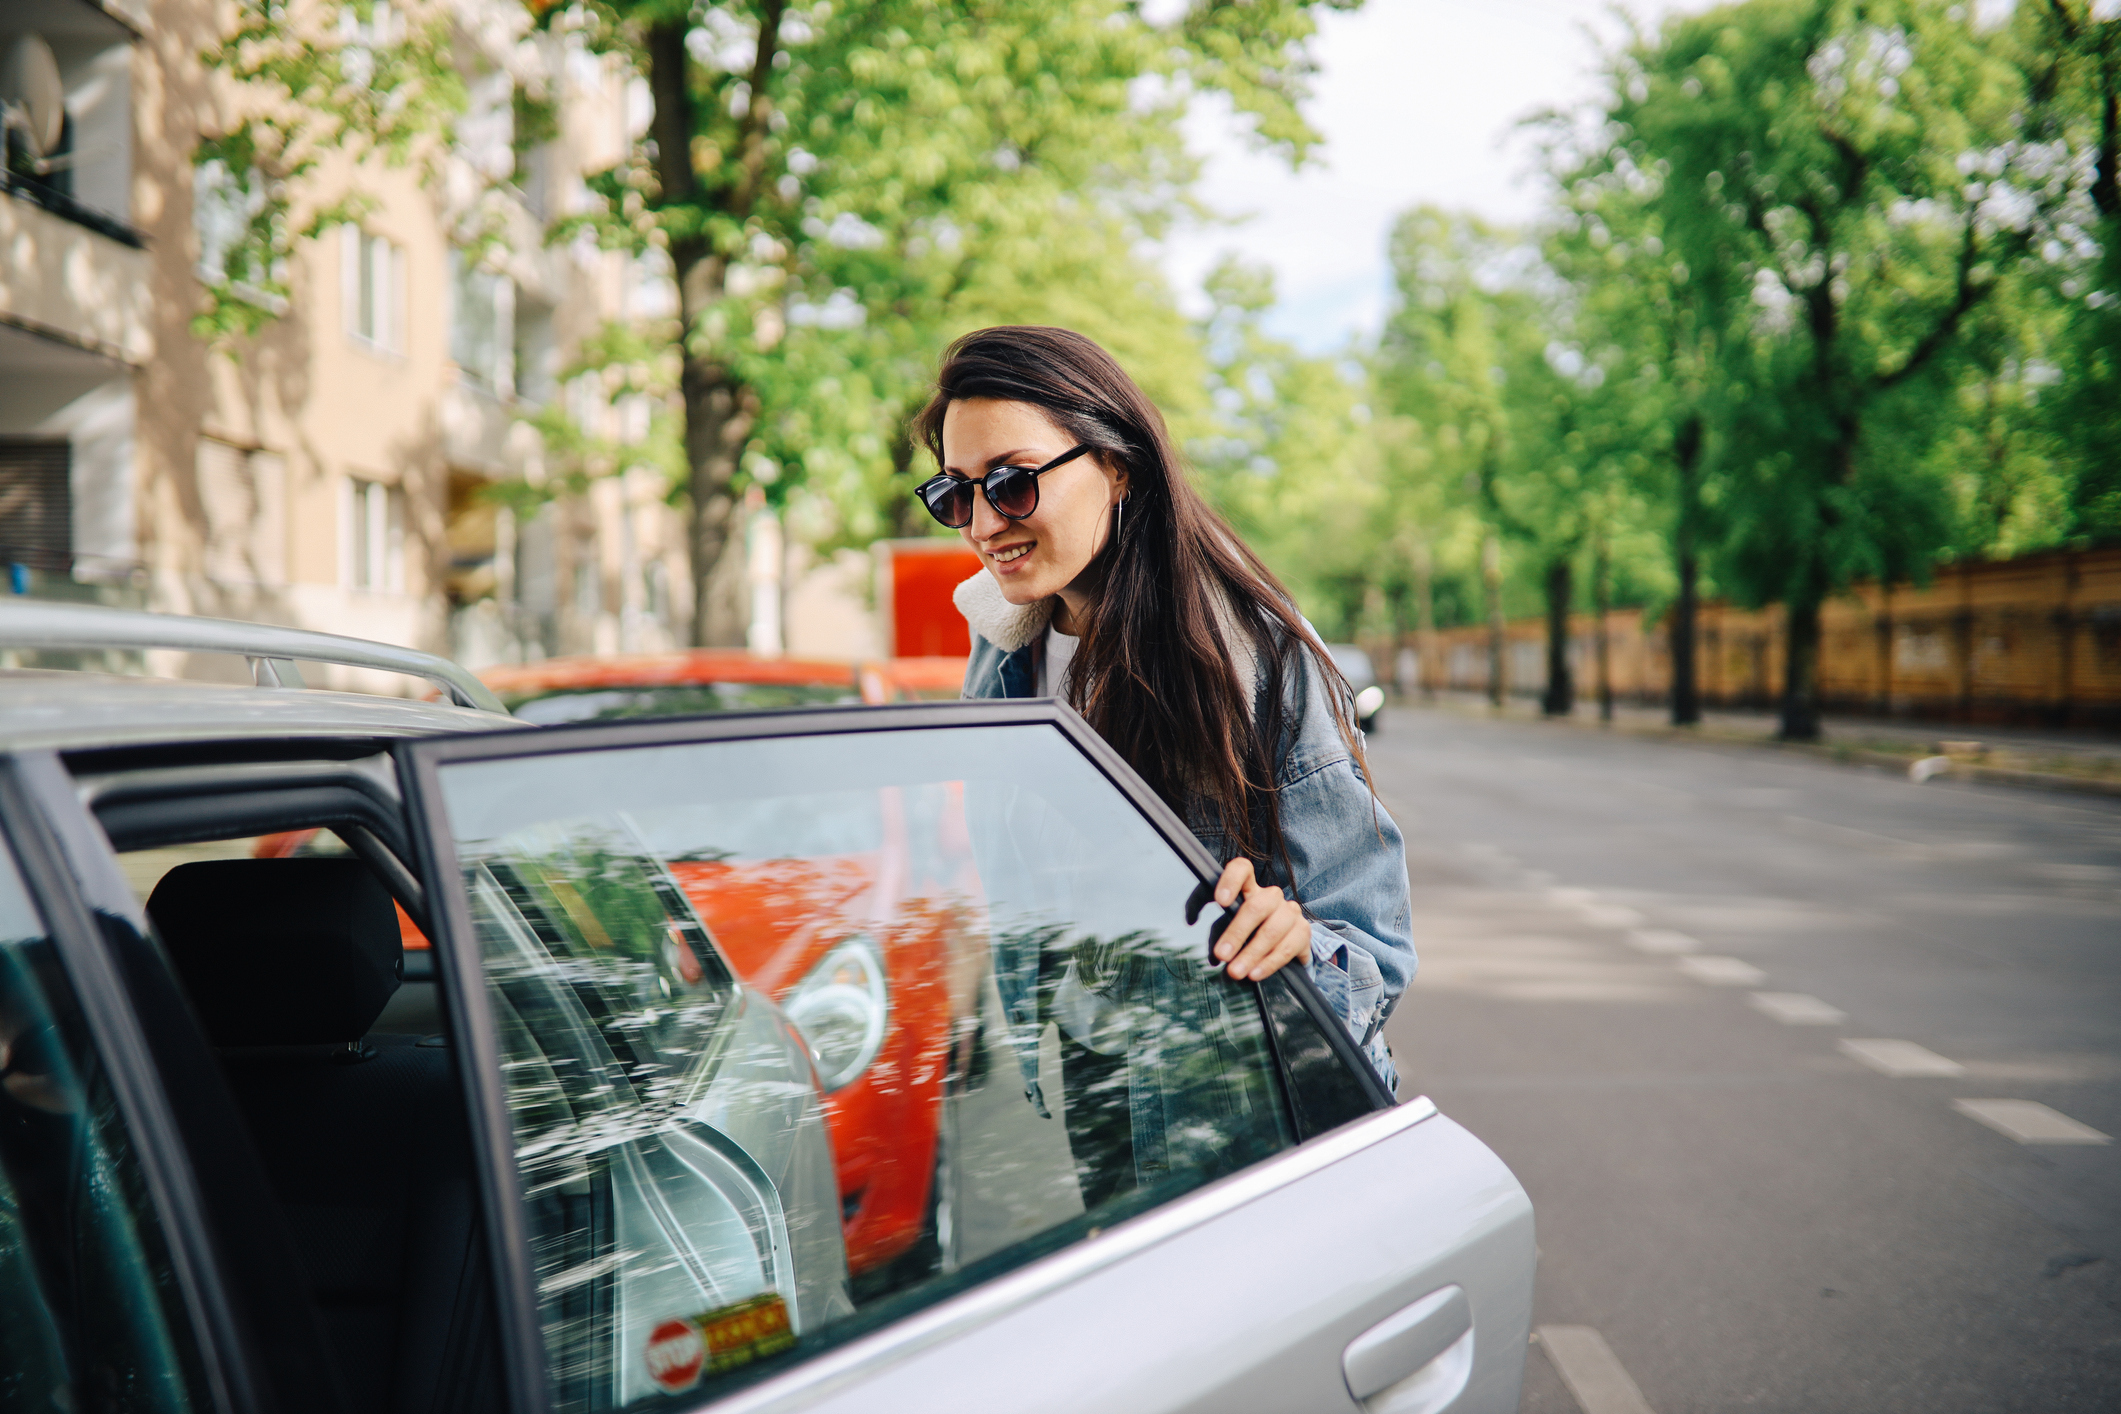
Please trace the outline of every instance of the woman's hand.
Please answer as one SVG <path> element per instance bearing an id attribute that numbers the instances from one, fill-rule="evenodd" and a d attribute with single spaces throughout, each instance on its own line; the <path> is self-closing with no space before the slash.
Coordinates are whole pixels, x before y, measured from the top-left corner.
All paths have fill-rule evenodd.
<path id="1" fill-rule="evenodd" d="M 1216 885 L 1215 902 L 1225 909 L 1242 897 L 1242 904 L 1217 941 L 1214 955 L 1226 964 L 1226 974 L 1234 980 L 1257 979 L 1269 976 L 1296 958 L 1308 956 L 1311 930 L 1297 901 L 1286 898 L 1280 887 L 1260 885 L 1249 860 L 1241 858 L 1229 861 Z"/>

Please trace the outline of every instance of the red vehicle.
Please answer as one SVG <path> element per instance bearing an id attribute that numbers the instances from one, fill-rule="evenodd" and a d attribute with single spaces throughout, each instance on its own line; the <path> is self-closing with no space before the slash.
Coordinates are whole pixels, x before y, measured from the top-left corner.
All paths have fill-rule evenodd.
<path id="1" fill-rule="evenodd" d="M 645 716 L 668 716 L 810 705 L 847 704 L 866 701 L 859 671 L 853 663 L 819 659 L 759 657 L 743 650 L 693 649 L 665 653 L 554 658 L 531 664 L 494 667 L 479 674 L 518 718 L 543 724 Z"/>
<path id="2" fill-rule="evenodd" d="M 872 548 L 878 567 L 877 579 L 881 626 L 887 641 L 885 650 L 895 658 L 932 657 L 962 659 L 970 653 L 969 627 L 953 603 L 954 589 L 967 578 L 982 571 L 981 558 L 956 536 L 878 541 Z"/>
<path id="3" fill-rule="evenodd" d="M 962 655 L 897 658 L 861 665 L 861 686 L 863 701 L 873 703 L 922 700 L 954 700 L 960 697 L 968 659 Z"/>

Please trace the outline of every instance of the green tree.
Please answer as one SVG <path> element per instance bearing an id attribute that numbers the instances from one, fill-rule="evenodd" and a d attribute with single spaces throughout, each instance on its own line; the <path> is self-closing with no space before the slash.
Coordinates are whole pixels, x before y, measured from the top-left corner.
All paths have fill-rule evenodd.
<path id="1" fill-rule="evenodd" d="M 1506 537 L 1527 549 L 1546 604 L 1549 627 L 1547 711 L 1566 713 L 1574 703 L 1567 634 L 1577 560 L 1593 532 L 1593 481 L 1605 471 L 1605 459 L 1585 435 L 1577 412 L 1583 377 L 1594 388 L 1603 371 L 1568 359 L 1558 339 L 1557 288 L 1535 245 L 1513 233 L 1499 231 L 1471 218 L 1422 207 L 1400 218 L 1390 244 L 1397 296 L 1374 362 L 1381 401 L 1406 422 L 1421 451 L 1403 463 L 1416 482 L 1400 498 L 1410 511 L 1419 502 L 1430 516 L 1473 515 L 1485 528 L 1478 569 L 1489 634 L 1490 694 L 1498 706 L 1506 689 L 1503 541 Z"/>
<path id="2" fill-rule="evenodd" d="M 1099 276 L 1078 298 L 1106 304 L 1113 333 L 1124 334 L 1135 311 L 1169 344 L 1168 298 L 1125 249 L 1178 208 L 1191 173 L 1176 129 L 1188 89 L 1218 89 L 1255 120 L 1258 140 L 1299 156 L 1312 138 L 1301 117 L 1312 6 L 1304 0 L 1197 0 L 1170 26 L 1153 25 L 1123 0 L 1036 0 L 792 5 L 783 0 L 583 0 L 545 13 L 637 64 L 655 101 L 646 142 L 601 182 L 607 239 L 666 251 L 679 297 L 679 377 L 699 642 L 735 642 L 742 623 L 713 590 L 745 482 L 767 480 L 782 498 L 814 470 L 855 486 L 912 463 L 901 425 L 944 337 L 989 312 L 1068 303 L 1020 299 L 1022 281 Z"/>
<path id="3" fill-rule="evenodd" d="M 2080 207 L 2064 212 L 2044 253 L 2059 326 L 2040 366 L 2058 375 L 2055 388 L 2039 397 L 2041 427 L 2060 477 L 2067 483 L 2066 535 L 2091 540 L 2121 539 L 2121 385 L 2121 16 L 2088 0 L 2042 0 L 2018 6 L 2013 25 L 2031 97 L 2031 137 L 2065 153 L 2073 168 L 2088 169 Z"/>
<path id="4" fill-rule="evenodd" d="M 1733 512 L 1721 560 L 1727 584 L 1747 598 L 1786 606 L 1788 654 L 1781 734 L 1796 740 L 1819 735 L 1817 663 L 1821 603 L 1859 574 L 1893 581 L 1918 574 L 1949 545 L 1948 496 L 1924 451 L 1936 424 L 1915 414 L 1955 384 L 1956 360 L 1981 358 L 1974 315 L 2041 244 L 2069 191 L 2070 171 L 2022 132 L 2029 97 L 2022 73 L 1960 7 L 1931 0 L 1754 0 L 1670 23 L 1656 43 L 1639 45 L 1611 117 L 1659 185 L 1655 201 L 1667 246 L 1694 271 L 1722 267 L 1748 280 L 1753 306 L 1746 337 L 1724 364 L 1732 385 L 1728 478 Z"/>
<path id="5" fill-rule="evenodd" d="M 1718 540 L 1714 444 L 1723 409 L 1725 351 L 1751 318 L 1748 291 L 1729 264 L 1694 269 L 1667 244 L 1660 170 L 1637 136 L 1602 113 L 1587 128 L 1562 117 L 1548 118 L 1547 166 L 1557 183 L 1557 211 L 1545 245 L 1546 261 L 1570 292 L 1569 355 L 1602 375 L 1579 403 L 1583 437 L 1608 463 L 1596 537 L 1607 546 L 1627 544 L 1646 532 L 1658 532 L 1668 553 L 1673 589 L 1665 617 L 1671 657 L 1670 716 L 1676 726 L 1700 721 L 1695 629 L 1706 561 Z M 1623 51 L 1606 77 L 1616 100 L 1634 76 L 1635 61 Z M 1648 565 L 1627 564 L 1632 579 L 1662 580 Z"/>
<path id="6" fill-rule="evenodd" d="M 1378 601 L 1390 578 L 1393 517 L 1378 460 L 1375 419 L 1365 400 L 1359 369 L 1343 358 L 1307 356 L 1265 330 L 1264 316 L 1274 303 L 1272 272 L 1232 258 L 1221 263 L 1204 282 L 1213 309 L 1199 331 L 1206 362 L 1207 406 L 1191 419 L 1186 444 L 1210 500 L 1290 589 L 1303 611 L 1329 640 L 1349 639 L 1381 627 Z"/>

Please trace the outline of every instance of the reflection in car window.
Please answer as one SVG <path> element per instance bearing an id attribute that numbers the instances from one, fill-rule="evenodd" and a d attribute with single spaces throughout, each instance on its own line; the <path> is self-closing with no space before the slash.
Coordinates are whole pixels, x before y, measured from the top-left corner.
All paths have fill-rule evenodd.
<path id="1" fill-rule="evenodd" d="M 1207 924 L 1183 918 L 1195 876 L 1172 849 L 1056 729 L 1002 725 L 632 748 L 444 765 L 440 779 L 487 967 L 532 1225 L 551 1370 L 562 1408 L 595 1411 L 727 1387 L 859 1333 L 1269 1155 L 1293 1142 L 1253 991 L 1207 967 Z"/>
<path id="2" fill-rule="evenodd" d="M 719 682 L 681 685 L 588 689 L 506 699 L 511 711 L 521 719 L 544 725 L 620 718 L 677 716 L 774 709 L 798 706 L 854 704 L 861 700 L 852 686 L 791 685 Z"/>
<path id="3" fill-rule="evenodd" d="M 210 1407 L 165 1246 L 108 1084 L 85 1039 L 54 950 L 10 860 L 0 852 L 0 1410 L 177 1411 Z"/>

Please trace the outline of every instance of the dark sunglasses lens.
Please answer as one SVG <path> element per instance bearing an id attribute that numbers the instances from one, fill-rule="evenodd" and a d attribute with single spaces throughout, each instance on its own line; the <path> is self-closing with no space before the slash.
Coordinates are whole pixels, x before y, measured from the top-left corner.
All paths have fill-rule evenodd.
<path id="1" fill-rule="evenodd" d="M 932 515 L 947 528 L 961 529 L 970 523 L 974 490 L 972 483 L 951 479 L 939 479 L 920 489 L 920 493 Z"/>
<path id="2" fill-rule="evenodd" d="M 996 511 L 1008 518 L 1023 518 L 1034 512 L 1038 504 L 1038 476 L 1029 468 L 1005 467 L 992 474 L 987 483 L 987 494 Z"/>

